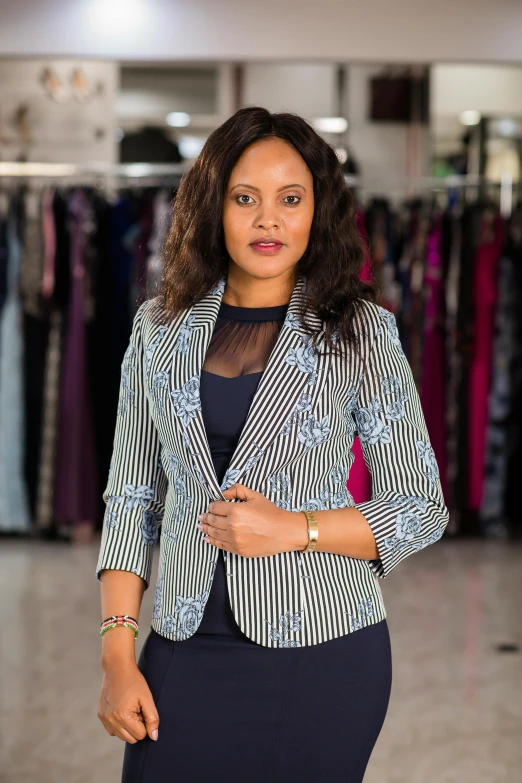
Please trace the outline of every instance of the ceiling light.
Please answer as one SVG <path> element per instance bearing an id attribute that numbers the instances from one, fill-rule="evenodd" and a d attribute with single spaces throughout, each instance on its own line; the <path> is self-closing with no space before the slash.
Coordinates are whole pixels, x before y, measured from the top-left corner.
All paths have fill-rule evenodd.
<path id="1" fill-rule="evenodd" d="M 317 118 L 312 122 L 317 131 L 329 133 L 341 133 L 347 130 L 348 124 L 347 120 L 343 117 L 325 117 L 321 118 Z"/>
<path id="2" fill-rule="evenodd" d="M 166 122 L 169 126 L 174 127 L 184 127 L 190 124 L 191 118 L 189 114 L 185 112 L 170 112 L 166 117 Z"/>
<path id="3" fill-rule="evenodd" d="M 101 27 L 102 26 L 107 29 L 114 25 L 121 25 L 119 32 L 133 30 L 137 28 L 143 21 L 145 10 L 144 0 L 91 0 L 88 7 L 92 19 Z"/>
<path id="4" fill-rule="evenodd" d="M 477 110 L 467 110 L 460 113 L 459 120 L 461 124 L 467 126 L 471 126 L 478 125 L 481 120 L 481 113 Z"/>
<path id="5" fill-rule="evenodd" d="M 188 136 L 183 136 L 179 139 L 178 144 L 179 150 L 182 156 L 189 159 L 196 158 L 200 153 L 205 143 L 205 139 L 201 137 L 186 135 Z"/>

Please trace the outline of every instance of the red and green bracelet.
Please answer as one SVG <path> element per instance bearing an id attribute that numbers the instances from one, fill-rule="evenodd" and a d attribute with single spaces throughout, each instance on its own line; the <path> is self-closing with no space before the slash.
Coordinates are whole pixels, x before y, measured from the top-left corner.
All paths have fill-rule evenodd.
<path id="1" fill-rule="evenodd" d="M 118 627 L 128 627 L 133 629 L 135 633 L 135 640 L 138 636 L 138 622 L 133 618 L 128 615 L 118 615 L 116 616 L 112 616 L 103 621 L 101 624 L 100 636 L 103 636 L 104 633 L 111 628 Z"/>

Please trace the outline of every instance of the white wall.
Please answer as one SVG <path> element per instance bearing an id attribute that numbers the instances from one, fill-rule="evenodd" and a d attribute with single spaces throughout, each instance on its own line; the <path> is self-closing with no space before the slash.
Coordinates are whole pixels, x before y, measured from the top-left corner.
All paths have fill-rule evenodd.
<path id="1" fill-rule="evenodd" d="M 414 129 L 403 123 L 372 122 L 368 120 L 369 102 L 369 82 L 372 76 L 381 72 L 382 67 L 374 65 L 351 64 L 348 70 L 349 77 L 347 87 L 347 118 L 349 122 L 348 137 L 349 145 L 361 167 L 361 174 L 364 178 L 389 181 L 393 179 L 408 176 L 424 176 L 430 174 L 430 140 L 427 126 L 420 126 Z"/>
<path id="2" fill-rule="evenodd" d="M 431 110 L 434 114 L 442 116 L 457 116 L 464 110 L 475 109 L 488 116 L 522 115 L 522 68 L 505 66 L 471 66 L 460 64 L 443 64 L 432 67 L 431 88 Z"/>
<path id="3" fill-rule="evenodd" d="M 115 127 L 115 115 L 114 111 L 119 69 L 116 64 L 104 62 L 61 60 L 57 61 L 32 59 L 28 60 L 0 60 L 0 159 L 7 161 L 18 160 L 20 155 L 33 162 L 69 162 L 74 163 L 87 161 L 110 163 L 116 162 Z M 85 103 L 80 103 L 70 91 L 70 78 L 74 67 L 80 67 L 89 84 L 101 83 L 103 91 Z M 57 103 L 49 95 L 40 81 L 42 73 L 48 66 L 52 69 L 68 94 L 63 103 Z M 21 106 L 26 106 L 26 124 L 30 137 L 29 144 L 24 140 L 17 128 L 15 117 Z"/>
<path id="4" fill-rule="evenodd" d="M 515 0 L 346 0 L 188 0 L 2 0 L 0 7 L 0 55 L 104 57 L 127 60 L 224 60 L 282 60 L 303 59 L 376 62 L 391 61 L 430 62 L 435 61 L 520 62 L 522 58 L 522 3 Z"/>
<path id="5" fill-rule="evenodd" d="M 337 115 L 335 71 L 335 65 L 301 62 L 296 64 L 272 63 L 246 63 L 244 68 L 243 105 L 261 105 L 273 112 L 281 112 L 288 111 L 295 112 L 308 119 Z"/>

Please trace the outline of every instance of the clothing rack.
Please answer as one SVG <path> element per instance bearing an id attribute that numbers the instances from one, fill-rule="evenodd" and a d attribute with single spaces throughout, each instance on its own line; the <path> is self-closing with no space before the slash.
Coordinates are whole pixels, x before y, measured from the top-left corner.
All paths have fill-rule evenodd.
<path id="1" fill-rule="evenodd" d="M 170 164 L 131 163 L 123 164 L 110 164 L 96 163 L 92 164 L 21 162 L 0 162 L 0 181 L 23 178 L 44 183 L 65 181 L 87 183 L 103 188 L 117 188 L 121 180 L 125 181 L 125 187 L 135 186 L 178 185 L 182 177 L 190 168 L 192 163 L 188 161 L 182 163 Z M 467 189 L 471 189 L 476 195 L 483 194 L 486 188 L 499 189 L 500 211 L 503 217 L 507 218 L 511 215 L 516 187 L 519 199 L 522 192 L 522 182 L 515 183 L 511 174 L 507 171 L 498 182 L 489 180 L 480 175 L 452 175 L 444 177 L 422 176 L 411 177 L 403 176 L 370 177 L 366 176 L 344 175 L 348 186 L 387 193 L 394 191 L 407 192 L 412 198 L 421 193 L 461 191 L 465 194 Z"/>
<path id="2" fill-rule="evenodd" d="M 108 472 L 119 378 L 113 370 L 121 365 L 136 305 L 154 291 L 162 273 L 162 246 L 171 221 L 171 182 L 178 181 L 184 166 L 133 164 L 112 166 L 0 163 L 0 316 L 7 317 L 8 331 L 2 325 L 0 384 L 15 382 L 27 391 L 18 398 L 18 415 L 4 414 L 0 431 L 4 452 L 19 444 L 18 455 L 8 461 L 17 468 L 17 480 L 0 480 L 0 501 L 11 505 L 0 517 L 13 530 L 27 530 L 58 531 L 64 519 L 74 522 L 102 517 L 91 482 L 103 483 Z M 522 457 L 522 438 L 513 426 L 509 431 L 493 416 L 485 421 L 485 394 L 475 406 L 476 377 L 492 360 L 495 368 L 494 394 L 514 422 L 522 417 L 522 405 L 515 393 L 505 401 L 505 374 L 509 371 L 511 388 L 516 389 L 516 361 L 505 362 L 505 355 L 516 356 L 522 332 L 522 285 L 516 272 L 522 255 L 515 219 L 505 227 L 496 205 L 491 216 L 488 198 L 473 199 L 473 189 L 485 183 L 483 178 L 458 176 L 442 178 L 346 177 L 347 184 L 368 187 L 371 202 L 356 215 L 366 236 L 368 269 L 379 283 L 385 307 L 396 312 L 404 347 L 421 391 L 428 424 L 457 516 L 454 524 L 459 531 L 478 529 L 477 513 L 485 530 L 504 530 L 503 518 L 519 519 L 518 479 Z M 423 194 L 396 210 L 380 188 L 396 185 Z M 514 437 L 513 456 L 500 467 L 496 462 L 497 429 L 503 439 Z M 513 198 L 513 181 L 506 176 L 501 183 L 492 183 L 496 195 Z M 488 304 L 491 290 L 499 289 L 500 304 L 498 328 Z M 435 194 L 446 189 L 451 220 L 444 219 Z M 81 301 L 87 304 L 79 329 L 69 329 L 70 313 L 79 314 Z M 88 188 L 94 183 L 108 188 L 115 182 L 115 200 Z M 81 425 L 83 448 L 79 455 L 70 439 L 77 438 L 72 423 Z M 491 440 L 477 447 L 468 436 L 473 430 L 486 437 L 491 427 Z M 469 350 L 480 338 L 483 353 L 473 365 Z M 22 487 L 28 490 L 31 514 L 23 511 Z M 62 404 L 72 385 L 76 408 Z M 474 413 L 481 416 L 480 428 L 467 427 Z M 504 250 L 502 232 L 508 228 L 511 242 Z M 487 484 L 488 494 L 478 503 L 477 492 Z M 44 183 L 41 193 L 32 191 L 33 182 Z M 78 373 L 77 361 L 90 372 Z M 463 193 L 470 209 L 461 209 Z M 89 387 L 76 385 L 89 376 Z M 487 390 L 486 380 L 481 376 L 481 391 Z M 478 475 L 486 463 L 494 468 Z M 24 416 L 29 425 L 20 434 Z M 151 181 L 156 187 L 140 192 Z"/>

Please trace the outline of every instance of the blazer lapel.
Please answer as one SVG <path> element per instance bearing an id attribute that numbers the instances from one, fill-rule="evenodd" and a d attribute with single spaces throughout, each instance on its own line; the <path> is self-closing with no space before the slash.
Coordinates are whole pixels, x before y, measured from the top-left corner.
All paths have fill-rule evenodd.
<path id="1" fill-rule="evenodd" d="M 191 456 L 194 470 L 212 498 L 225 499 L 222 491 L 236 482 L 248 484 L 248 472 L 263 456 L 270 443 L 299 417 L 311 417 L 310 443 L 304 445 L 313 446 L 315 420 L 311 414 L 324 386 L 329 369 L 329 353 L 319 354 L 311 345 L 311 339 L 304 332 L 298 316 L 298 310 L 306 284 L 306 278 L 300 274 L 293 290 L 284 323 L 255 393 L 242 431 L 221 486 L 217 478 L 203 421 L 199 391 L 202 367 L 218 314 L 226 284 L 226 277 L 222 278 L 214 289 L 189 309 L 177 334 L 176 349 L 179 353 L 173 363 L 170 397 L 175 407 L 183 441 Z M 313 312 L 306 312 L 306 319 L 322 332 L 323 323 Z"/>

